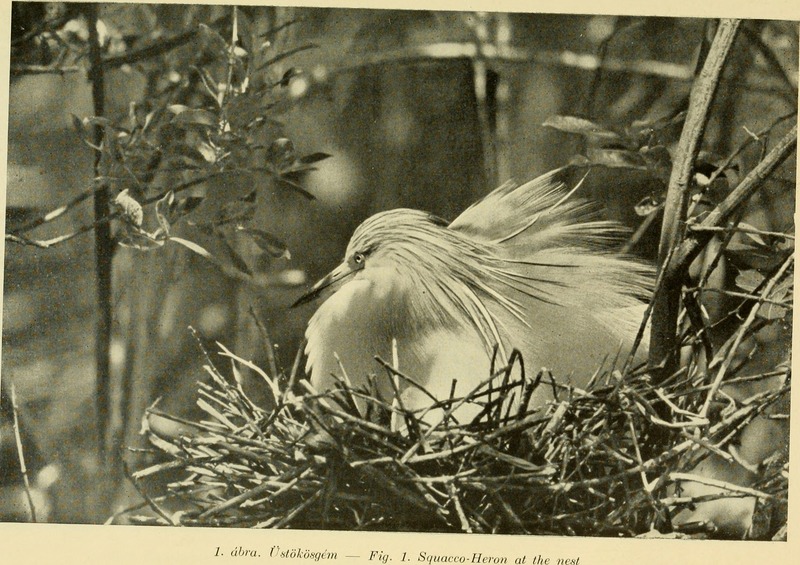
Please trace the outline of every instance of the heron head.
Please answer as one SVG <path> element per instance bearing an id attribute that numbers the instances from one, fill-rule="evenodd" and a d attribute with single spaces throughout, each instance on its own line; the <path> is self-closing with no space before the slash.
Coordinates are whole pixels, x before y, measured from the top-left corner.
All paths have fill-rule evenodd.
<path id="1" fill-rule="evenodd" d="M 364 221 L 355 231 L 347 247 L 344 259 L 338 266 L 320 280 L 306 293 L 297 300 L 293 306 L 299 306 L 315 299 L 332 295 L 349 281 L 379 277 L 379 271 L 385 279 L 389 273 L 398 273 L 402 276 L 411 276 L 411 272 L 432 267 L 432 261 L 446 259 L 447 253 L 446 221 L 430 214 L 410 209 L 396 209 L 376 214 Z M 400 282 L 395 276 L 395 282 Z"/>

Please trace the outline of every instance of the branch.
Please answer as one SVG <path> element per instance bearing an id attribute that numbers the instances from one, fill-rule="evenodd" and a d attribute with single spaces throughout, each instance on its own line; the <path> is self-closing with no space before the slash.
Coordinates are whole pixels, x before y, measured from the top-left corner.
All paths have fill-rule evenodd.
<path id="1" fill-rule="evenodd" d="M 12 406 L 13 426 L 20 468 L 23 479 L 24 487 L 29 508 L 32 522 L 37 522 L 37 518 L 35 506 L 32 496 L 30 483 L 25 462 L 18 413 L 19 411 L 17 403 L 15 388 L 13 382 L 10 387 L 11 404 Z"/>
<path id="2" fill-rule="evenodd" d="M 695 162 L 709 117 L 710 108 L 716 92 L 724 65 L 740 25 L 740 20 L 727 19 L 721 21 L 702 70 L 691 91 L 688 111 L 668 185 L 659 250 L 659 264 L 664 266 L 668 255 L 682 243 L 682 229 L 687 209 L 690 181 Z M 676 363 L 677 338 L 676 334 L 681 288 L 676 279 L 666 275 L 662 282 L 663 287 L 656 297 L 653 310 L 649 363 L 650 369 L 656 369 L 662 377 L 671 374 Z"/>
<path id="3" fill-rule="evenodd" d="M 712 402 L 718 391 L 733 359 L 748 329 L 753 323 L 762 305 L 772 292 L 774 288 L 780 281 L 786 272 L 793 263 L 794 256 L 790 255 L 777 272 L 769 281 L 761 293 L 761 296 L 753 304 L 746 320 L 742 323 L 730 348 L 712 384 L 700 413 L 697 415 L 701 418 L 705 418 Z"/>
<path id="4" fill-rule="evenodd" d="M 12 76 L 23 75 L 34 75 L 53 74 L 62 76 L 68 74 L 79 72 L 83 69 L 79 66 L 75 65 L 63 66 L 39 65 L 25 64 L 15 64 L 10 66 L 10 73 Z"/>
<path id="5" fill-rule="evenodd" d="M 98 450 L 100 461 L 104 459 L 106 452 L 106 433 L 110 417 L 110 342 L 113 317 L 112 312 L 112 262 L 114 247 L 109 221 L 100 221 L 109 215 L 111 202 L 108 184 L 103 181 L 95 181 L 99 183 L 94 191 L 95 240 L 95 268 L 97 280 L 96 286 L 98 315 L 95 338 L 96 379 L 95 387 L 98 436 Z M 101 117 L 105 112 L 104 73 L 102 61 L 102 52 L 97 28 L 98 18 L 98 9 L 96 5 L 90 4 L 86 6 L 89 32 L 89 61 L 90 65 L 88 77 L 92 84 L 92 99 L 94 116 Z M 104 130 L 100 124 L 94 124 L 93 129 L 94 144 L 98 149 L 94 149 L 94 179 L 101 178 L 102 151 L 98 148 L 103 144 Z"/>
<path id="6" fill-rule="evenodd" d="M 38 247 L 45 249 L 50 248 L 96 229 L 100 225 L 106 224 L 119 217 L 120 213 L 115 210 L 89 224 L 80 227 L 71 233 L 62 235 L 46 240 L 37 240 L 24 237 L 19 234 L 33 229 L 56 219 L 75 206 L 95 193 L 98 188 L 87 190 L 81 193 L 74 199 L 68 203 L 52 211 L 5 236 L 7 242 Z M 216 171 L 181 183 L 171 188 L 162 190 L 155 195 L 145 199 L 141 202 L 142 206 L 152 204 L 162 199 L 171 191 L 177 194 L 203 183 L 213 178 L 226 174 L 237 173 L 243 171 Z"/>
<path id="7" fill-rule="evenodd" d="M 796 124 L 765 157 L 740 183 L 700 224 L 690 227 L 690 235 L 679 247 L 674 259 L 668 267 L 668 276 L 675 277 L 684 272 L 712 237 L 716 231 L 720 227 L 746 202 L 751 198 L 769 176 L 796 150 L 797 142 L 797 126 Z"/>

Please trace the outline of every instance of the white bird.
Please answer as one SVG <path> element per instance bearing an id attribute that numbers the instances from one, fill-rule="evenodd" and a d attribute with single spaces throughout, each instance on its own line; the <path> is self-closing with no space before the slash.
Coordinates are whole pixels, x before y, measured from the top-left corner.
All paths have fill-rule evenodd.
<path id="1" fill-rule="evenodd" d="M 558 378 L 581 387 L 607 359 L 628 352 L 639 327 L 652 285 L 653 268 L 609 249 L 625 230 L 618 224 L 597 219 L 595 207 L 574 196 L 581 183 L 568 191 L 562 179 L 563 168 L 519 186 L 508 182 L 471 206 L 450 224 L 426 212 L 407 209 L 386 210 L 367 219 L 355 231 L 346 250 L 344 261 L 296 302 L 296 306 L 322 296 L 324 300 L 310 320 L 306 333 L 307 370 L 317 391 L 333 388 L 334 376 L 344 372 L 354 386 L 365 384 L 370 373 L 378 374 L 379 387 L 385 398 L 391 398 L 390 378 L 373 357 L 392 360 L 392 341 L 396 339 L 398 368 L 443 401 L 449 397 L 454 379 L 457 383 L 456 396 L 466 394 L 489 376 L 492 353 L 497 345 L 501 365 L 514 347 L 520 351 L 527 367 L 546 367 Z M 405 408 L 422 409 L 432 401 L 415 387 L 407 387 L 402 395 Z M 539 387 L 532 402 L 542 404 L 549 398 L 548 387 Z"/>

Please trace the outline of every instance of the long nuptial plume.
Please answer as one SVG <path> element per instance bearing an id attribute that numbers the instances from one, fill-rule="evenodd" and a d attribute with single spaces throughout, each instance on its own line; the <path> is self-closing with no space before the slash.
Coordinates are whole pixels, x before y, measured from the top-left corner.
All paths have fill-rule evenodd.
<path id="1" fill-rule="evenodd" d="M 450 224 L 426 212 L 407 209 L 386 210 L 367 219 L 355 231 L 346 250 L 344 261 L 296 303 L 301 304 L 319 296 L 326 298 L 309 322 L 307 333 L 307 369 L 317 390 L 333 387 L 334 375 L 345 376 L 355 385 L 366 383 L 369 373 L 379 373 L 379 383 L 386 379 L 373 357 L 392 358 L 392 341 L 396 340 L 400 369 L 442 400 L 451 394 L 452 381 L 458 382 L 457 394 L 469 391 L 489 375 L 492 354 L 496 346 L 502 360 L 514 349 L 519 349 L 527 367 L 544 367 L 579 386 L 587 381 L 607 357 L 630 349 L 652 287 L 652 268 L 614 252 L 613 245 L 625 231 L 616 223 L 597 219 L 595 208 L 577 196 L 581 183 L 569 189 L 561 179 L 565 172 L 562 168 L 519 186 L 508 182 L 468 208 Z M 418 407 L 431 401 L 413 387 L 404 392 L 406 406 Z M 381 392 L 389 393 L 388 382 L 382 383 Z"/>

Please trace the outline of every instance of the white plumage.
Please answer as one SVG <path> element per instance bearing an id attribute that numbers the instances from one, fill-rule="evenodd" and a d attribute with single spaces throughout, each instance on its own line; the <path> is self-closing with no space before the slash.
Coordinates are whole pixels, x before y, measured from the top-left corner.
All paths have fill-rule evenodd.
<path id="1" fill-rule="evenodd" d="M 364 384 L 369 373 L 377 373 L 382 393 L 390 397 L 389 378 L 373 358 L 392 359 L 392 339 L 396 339 L 399 368 L 442 400 L 449 396 L 453 379 L 457 381 L 456 395 L 463 395 L 489 376 L 492 351 L 497 344 L 501 361 L 515 348 L 520 350 L 527 367 L 550 369 L 556 377 L 580 386 L 610 357 L 628 352 L 638 328 L 651 287 L 653 269 L 609 249 L 623 231 L 617 223 L 597 220 L 591 205 L 573 195 L 579 185 L 568 192 L 559 169 L 520 186 L 505 184 L 476 203 L 449 224 L 427 213 L 406 209 L 389 210 L 368 218 L 354 232 L 342 264 L 314 286 L 297 304 L 322 296 L 327 296 L 309 322 L 307 333 L 307 369 L 317 390 L 330 389 L 343 367 L 354 386 Z M 422 408 L 431 400 L 411 386 L 403 393 L 405 407 Z M 545 402 L 548 387 L 541 387 L 533 402 Z"/>

